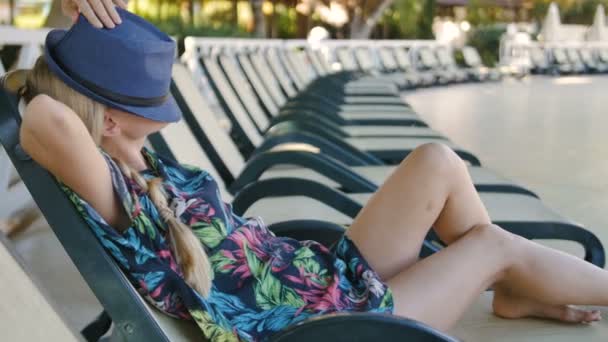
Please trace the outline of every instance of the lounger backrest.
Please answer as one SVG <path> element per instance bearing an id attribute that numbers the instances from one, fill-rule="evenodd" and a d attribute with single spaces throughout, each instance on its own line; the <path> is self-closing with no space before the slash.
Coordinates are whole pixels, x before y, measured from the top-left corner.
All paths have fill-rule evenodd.
<path id="1" fill-rule="evenodd" d="M 25 69 L 33 67 L 34 63 L 42 53 L 42 48 L 40 44 L 36 43 L 30 43 L 28 44 L 24 44 L 21 48 L 19 52 L 19 56 L 15 65 L 14 64 L 14 69 Z"/>
<path id="2" fill-rule="evenodd" d="M 248 56 L 251 61 L 253 66 L 261 80 L 263 81 L 267 88 L 270 94 L 279 107 L 282 107 L 287 101 L 287 99 L 281 88 L 278 78 L 274 76 L 273 72 L 268 66 L 262 55 L 259 53 L 252 53 Z M 247 58 L 244 54 L 242 58 Z"/>
<path id="3" fill-rule="evenodd" d="M 443 47 L 439 47 L 435 49 L 435 53 L 440 64 L 445 67 L 451 67 L 455 65 L 455 62 L 452 57 L 450 52 L 447 48 Z"/>
<path id="4" fill-rule="evenodd" d="M 566 51 L 568 57 L 571 62 L 576 64 L 581 63 L 581 57 L 579 53 L 579 50 L 575 48 L 568 48 Z"/>
<path id="5" fill-rule="evenodd" d="M 291 85 L 295 95 L 298 91 L 304 87 L 303 81 L 298 77 L 297 77 L 290 72 L 286 63 L 286 59 L 284 55 L 282 55 L 280 50 L 276 48 L 271 48 L 266 51 L 265 57 L 271 68 L 275 74 L 275 76 L 279 78 L 281 86 L 284 87 L 287 85 Z"/>
<path id="6" fill-rule="evenodd" d="M 371 52 L 369 48 L 361 47 L 355 49 L 354 52 L 356 59 L 361 67 L 362 70 L 369 72 L 376 70 L 377 67 Z"/>
<path id="7" fill-rule="evenodd" d="M 580 55 L 581 59 L 585 64 L 590 65 L 595 65 L 596 63 L 596 58 L 592 50 L 587 48 L 585 48 L 580 50 Z"/>
<path id="8" fill-rule="evenodd" d="M 604 48 L 599 50 L 598 55 L 602 62 L 607 63 L 608 63 L 608 49 Z"/>
<path id="9" fill-rule="evenodd" d="M 319 62 L 327 74 L 330 74 L 334 72 L 333 68 L 330 64 L 328 60 L 321 50 L 316 50 L 318 51 L 312 51 L 312 54 L 316 55 L 316 58 Z"/>
<path id="10" fill-rule="evenodd" d="M 360 70 L 350 48 L 339 48 L 337 49 L 336 50 L 336 54 L 338 58 L 338 60 L 341 64 L 342 65 L 342 69 L 346 71 L 356 71 Z"/>
<path id="11" fill-rule="evenodd" d="M 159 134 L 171 152 L 171 157 L 180 163 L 191 165 L 202 169 L 206 171 L 217 181 L 222 192 L 222 197 L 228 200 L 232 198 L 225 190 L 225 185 L 221 176 L 217 171 L 212 162 L 208 158 L 185 121 L 181 119 L 179 122 L 173 123 L 162 129 Z M 154 143 L 151 144 L 154 148 Z"/>
<path id="12" fill-rule="evenodd" d="M 382 47 L 378 49 L 379 58 L 384 68 L 385 69 L 390 71 L 394 70 L 398 70 L 399 66 L 397 62 L 390 49 L 385 47 Z"/>
<path id="13" fill-rule="evenodd" d="M 265 55 L 262 55 L 262 58 L 266 60 L 267 65 L 269 65 L 274 75 L 277 79 L 281 87 L 286 94 L 290 98 L 296 96 L 298 93 L 292 81 L 287 74 L 287 72 L 278 56 L 276 49 L 272 49 L 267 51 Z"/>
<path id="14" fill-rule="evenodd" d="M 480 56 L 477 50 L 473 47 L 469 46 L 465 46 L 462 50 L 463 56 L 464 59 L 466 64 L 471 67 L 477 67 L 482 66 L 482 61 Z"/>
<path id="15" fill-rule="evenodd" d="M 301 60 L 300 56 L 294 51 L 288 51 L 284 49 L 280 49 L 276 48 L 276 53 L 281 63 L 282 68 L 285 70 L 287 76 L 289 77 L 299 90 L 305 89 L 314 78 L 310 76 L 312 71 L 307 68 L 309 62 L 305 60 Z"/>
<path id="16" fill-rule="evenodd" d="M 439 62 L 431 49 L 427 47 L 422 47 L 417 50 L 419 58 L 423 65 L 427 68 L 434 68 L 438 66 L 439 66 Z"/>
<path id="17" fill-rule="evenodd" d="M 569 61 L 567 56 L 563 48 L 554 48 L 552 52 L 555 60 L 558 64 L 569 64 Z"/>
<path id="18" fill-rule="evenodd" d="M 319 58 L 319 55 L 313 51 L 309 49 L 306 49 L 306 53 L 314 69 L 318 76 L 327 76 L 328 72 L 325 68 L 325 67 L 322 63 Z"/>
<path id="19" fill-rule="evenodd" d="M 530 49 L 530 54 L 531 60 L 534 65 L 538 67 L 547 67 L 548 65 L 548 61 L 546 53 L 540 48 L 536 47 Z"/>
<path id="20" fill-rule="evenodd" d="M 236 57 L 245 75 L 253 87 L 260 100 L 265 107 L 271 115 L 275 115 L 279 112 L 279 108 L 276 103 L 271 96 L 267 87 L 257 73 L 252 64 L 249 58 L 243 54 L 240 54 Z"/>
<path id="21" fill-rule="evenodd" d="M 206 170 L 217 180 L 229 181 L 239 174 L 244 167 L 245 162 L 239 150 L 227 132 L 223 130 L 206 101 L 198 89 L 186 67 L 180 64 L 175 64 L 173 68 L 173 80 L 176 90 L 180 94 L 174 94 L 188 124 L 192 124 L 192 118 L 205 136 L 198 140 L 205 140 L 207 146 L 200 146 L 192 132 L 183 120 L 179 123 L 170 125 L 161 132 L 164 138 L 168 143 L 173 153 L 180 162 L 190 163 Z M 228 171 L 229 175 L 223 173 L 224 168 Z"/>
<path id="22" fill-rule="evenodd" d="M 304 89 L 309 83 L 313 81 L 315 77 L 313 71 L 309 69 L 310 65 L 309 65 L 307 60 L 301 56 L 299 52 L 295 51 L 288 51 L 285 50 L 281 51 L 277 51 L 279 56 L 283 61 L 285 67 L 294 80 L 294 81 L 298 86 L 299 89 Z"/>
<path id="23" fill-rule="evenodd" d="M 203 61 L 207 72 L 216 89 L 216 96 L 224 101 L 226 109 L 232 114 L 232 119 L 237 122 L 249 141 L 255 146 L 258 146 L 264 141 L 239 99 L 239 96 L 234 91 L 215 58 L 207 57 L 203 57 Z"/>
<path id="24" fill-rule="evenodd" d="M 234 91 L 238 96 L 250 117 L 260 132 L 264 132 L 270 124 L 269 120 L 257 99 L 255 93 L 236 63 L 235 59 L 226 55 L 221 55 L 218 59 L 220 65 L 223 69 L 228 80 L 231 84 Z"/>
<path id="25" fill-rule="evenodd" d="M 295 51 L 293 53 L 297 61 L 299 61 L 303 71 L 304 71 L 309 83 L 310 83 L 317 79 L 319 76 L 313 63 L 305 50 L 301 50 Z"/>
<path id="26" fill-rule="evenodd" d="M 395 47 L 393 51 L 394 51 L 397 63 L 398 63 L 399 67 L 405 71 L 409 71 L 409 70 L 413 69 L 412 61 L 411 58 L 410 54 L 406 51 L 404 47 Z"/>
<path id="27" fill-rule="evenodd" d="M 55 234 L 95 295 L 115 324 L 115 330 L 119 332 L 127 339 L 137 341 L 161 341 L 186 340 L 186 338 L 174 337 L 167 335 L 168 328 L 163 325 L 180 325 L 185 323 L 174 319 L 159 320 L 154 309 L 147 305 L 135 289 L 129 282 L 112 258 L 107 254 L 89 227 L 53 177 L 23 153 L 18 144 L 18 128 L 16 104 L 12 96 L 0 88 L 0 141 L 7 152 L 20 175 Z M 180 327 L 173 330 L 186 335 L 186 330 Z M 195 334 L 188 337 L 201 336 L 201 331 L 192 329 Z M 194 328 L 192 324 L 185 325 Z"/>
<path id="28" fill-rule="evenodd" d="M 0 221 L 9 219 L 9 217 L 22 210 L 33 205 L 33 202 L 29 193 L 12 165 L 8 156 L 1 146 L 0 148 L 0 197 L 6 200 L 0 200 Z M 34 64 L 37 58 L 40 56 L 41 50 L 40 44 L 36 43 L 27 43 L 22 45 L 15 63 L 13 63 L 13 68 L 31 68 Z M 0 77 L 7 71 L 0 61 Z M 24 33 L 23 30 L 18 30 L 19 33 Z M 0 44 L 2 43 L 0 38 Z"/>

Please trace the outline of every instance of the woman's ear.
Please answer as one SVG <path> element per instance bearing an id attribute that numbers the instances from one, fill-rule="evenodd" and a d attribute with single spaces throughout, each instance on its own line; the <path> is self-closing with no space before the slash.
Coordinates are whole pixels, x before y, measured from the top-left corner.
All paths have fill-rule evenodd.
<path id="1" fill-rule="evenodd" d="M 105 137 L 109 137 L 118 135 L 120 132 L 120 127 L 114 117 L 111 111 L 107 110 L 104 113 L 104 119 L 103 136 Z"/>

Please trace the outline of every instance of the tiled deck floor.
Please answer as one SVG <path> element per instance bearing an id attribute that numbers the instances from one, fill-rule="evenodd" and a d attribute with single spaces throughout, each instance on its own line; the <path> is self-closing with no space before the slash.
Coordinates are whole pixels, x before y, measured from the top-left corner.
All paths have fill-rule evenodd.
<path id="1" fill-rule="evenodd" d="M 430 125 L 479 156 L 485 165 L 537 191 L 548 205 L 565 215 L 588 226 L 608 245 L 608 217 L 603 216 L 608 203 L 608 114 L 605 108 L 608 104 L 608 77 L 587 78 L 534 78 L 521 82 L 509 80 L 499 84 L 463 85 L 418 91 L 406 95 L 407 99 Z M 40 220 L 33 228 L 19 237 L 17 247 L 68 323 L 78 330 L 102 310 L 46 226 L 44 220 Z M 531 320 L 507 321 L 495 318 L 490 314 L 489 295 L 485 294 L 451 333 L 467 341 L 608 341 L 608 321 L 588 327 L 574 327 Z M 608 318 L 608 309 L 603 315 Z"/>
<path id="2" fill-rule="evenodd" d="M 423 90 L 404 95 L 406 99 L 429 125 L 477 155 L 485 166 L 536 191 L 546 204 L 563 215 L 587 226 L 608 246 L 608 145 L 608 77 L 564 77 L 560 78 L 534 77 L 521 81 L 511 80 L 482 86 L 473 84 Z M 453 333 L 467 341 L 608 341 L 608 321 L 588 327 L 573 327 L 535 321 L 508 321 L 497 319 L 490 314 L 490 299 L 487 294 L 471 309 Z M 604 310 L 604 317 L 608 317 L 608 310 Z"/>

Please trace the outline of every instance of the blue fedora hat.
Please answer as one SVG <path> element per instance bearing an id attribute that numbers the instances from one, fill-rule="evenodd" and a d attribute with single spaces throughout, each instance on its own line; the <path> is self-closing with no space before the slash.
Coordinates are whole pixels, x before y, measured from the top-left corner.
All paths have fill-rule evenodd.
<path id="1" fill-rule="evenodd" d="M 123 22 L 114 29 L 98 29 L 91 25 L 84 16 L 80 15 L 76 23 L 68 30 L 53 30 L 46 36 L 45 51 L 45 59 L 51 71 L 69 86 L 82 94 L 108 106 L 156 121 L 167 122 L 175 122 L 181 118 L 181 112 L 170 93 L 172 67 L 175 55 L 175 43 L 171 38 L 143 19 L 125 10 L 117 8 Z"/>

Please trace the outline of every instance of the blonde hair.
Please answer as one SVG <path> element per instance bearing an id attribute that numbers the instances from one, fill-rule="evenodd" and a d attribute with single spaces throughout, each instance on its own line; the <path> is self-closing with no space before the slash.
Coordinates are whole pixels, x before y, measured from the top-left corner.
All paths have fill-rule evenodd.
<path id="1" fill-rule="evenodd" d="M 168 206 L 167 197 L 162 186 L 162 178 L 155 178 L 147 181 L 135 170 L 122 161 L 116 160 L 124 175 L 137 183 L 143 190 L 148 192 L 150 198 L 163 220 L 167 224 L 169 233 L 169 241 L 173 254 L 181 268 L 185 280 L 189 285 L 206 298 L 211 290 L 213 274 L 209 259 L 200 242 L 194 234 L 191 228 L 185 225 Z M 44 57 L 39 57 L 33 69 L 29 71 L 25 77 L 23 86 L 19 92 L 27 103 L 38 94 L 45 94 L 63 103 L 72 109 L 84 123 L 96 144 L 100 145 L 103 132 L 105 106 L 79 93 L 68 86 L 50 71 Z"/>

